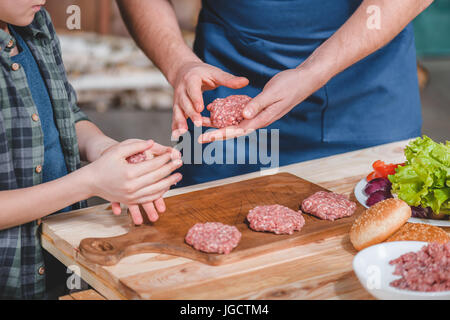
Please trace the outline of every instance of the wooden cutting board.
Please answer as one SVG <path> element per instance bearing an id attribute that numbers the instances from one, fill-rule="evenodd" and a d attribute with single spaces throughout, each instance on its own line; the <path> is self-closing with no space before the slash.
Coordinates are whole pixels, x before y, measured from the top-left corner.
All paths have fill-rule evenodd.
<path id="1" fill-rule="evenodd" d="M 169 254 L 188 258 L 212 265 L 219 265 L 302 244 L 318 241 L 338 235 L 348 233 L 353 220 L 365 210 L 358 202 L 356 211 L 353 216 L 333 221 L 325 221 L 304 213 L 305 225 L 301 230 L 291 235 L 277 235 L 266 232 L 255 232 L 249 228 L 246 219 L 249 210 L 259 205 L 281 204 L 294 210 L 298 210 L 303 200 L 313 193 L 326 189 L 288 173 L 280 173 L 275 175 L 265 176 L 221 186 L 166 198 L 167 210 L 156 223 L 149 222 L 140 226 L 131 226 L 130 231 L 126 234 L 120 236 L 107 238 L 89 238 L 81 240 L 79 250 L 88 260 L 101 265 L 114 265 L 124 257 L 135 254 L 150 252 Z M 184 242 L 184 238 L 189 228 L 199 222 L 219 222 L 236 226 L 242 234 L 241 243 L 229 254 L 210 254 L 197 251 Z"/>

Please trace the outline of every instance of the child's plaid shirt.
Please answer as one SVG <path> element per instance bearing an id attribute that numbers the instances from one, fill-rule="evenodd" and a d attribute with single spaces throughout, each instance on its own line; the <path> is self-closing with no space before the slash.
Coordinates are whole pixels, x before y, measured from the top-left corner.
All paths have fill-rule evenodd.
<path id="1" fill-rule="evenodd" d="M 0 191 L 30 187 L 42 183 L 42 171 L 36 168 L 43 166 L 44 156 L 44 146 L 43 135 L 37 109 L 32 98 L 24 70 L 19 64 L 14 64 L 10 57 L 10 52 L 16 45 L 15 40 L 7 33 L 0 29 Z M 61 143 L 67 167 L 69 173 L 79 168 L 80 160 L 75 127 L 75 122 L 88 119 L 78 107 L 74 90 L 67 80 L 59 43 L 48 13 L 43 9 L 36 14 L 33 24 L 26 27 L 15 27 L 27 43 L 40 69 L 51 99 L 56 125 L 59 131 Z M 31 299 L 45 298 L 45 276 L 43 266 L 42 248 L 40 242 L 37 222 L 34 221 L 23 225 L 0 231 L 0 298 Z M 74 209 L 82 207 L 84 202 L 73 205 Z M 47 199 L 51 202 L 51 194 Z"/>

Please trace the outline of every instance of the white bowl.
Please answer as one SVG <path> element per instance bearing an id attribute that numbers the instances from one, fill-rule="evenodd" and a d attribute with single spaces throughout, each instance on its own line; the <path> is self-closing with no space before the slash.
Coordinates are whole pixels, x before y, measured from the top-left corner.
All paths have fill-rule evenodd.
<path id="1" fill-rule="evenodd" d="M 419 251 L 424 246 L 428 244 L 426 242 L 412 241 L 398 241 L 396 242 L 389 242 L 383 243 L 369 247 L 359 252 L 353 259 L 353 269 L 361 283 L 368 292 L 375 297 L 382 300 L 450 300 L 450 291 L 432 292 L 422 292 L 399 289 L 389 286 L 392 281 L 401 278 L 393 274 L 395 267 L 388 262 L 397 258 L 406 253 Z"/>

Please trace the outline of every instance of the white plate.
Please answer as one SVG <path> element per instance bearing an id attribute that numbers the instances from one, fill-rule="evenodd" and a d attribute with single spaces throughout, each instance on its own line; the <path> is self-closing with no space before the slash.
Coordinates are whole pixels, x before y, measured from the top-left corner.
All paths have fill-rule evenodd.
<path id="1" fill-rule="evenodd" d="M 388 262 L 397 258 L 403 254 L 410 252 L 417 252 L 428 243 L 415 241 L 399 241 L 397 242 L 391 242 L 383 243 L 369 247 L 359 252 L 353 259 L 353 269 L 362 285 L 370 294 L 379 299 L 386 300 L 430 300 L 450 300 L 450 291 L 434 292 L 422 292 L 399 289 L 389 286 L 392 281 L 401 278 L 393 274 L 395 267 Z"/>
<path id="2" fill-rule="evenodd" d="M 361 203 L 364 207 L 368 208 L 367 204 L 366 206 L 366 201 L 368 197 L 364 192 L 364 188 L 366 187 L 367 183 L 366 179 L 364 177 L 363 179 L 359 181 L 355 187 L 354 192 L 355 196 L 359 203 Z M 448 220 L 438 220 L 428 219 L 414 218 L 410 218 L 407 222 L 414 223 L 422 223 L 437 226 L 446 227 L 450 227 L 450 221 Z"/>

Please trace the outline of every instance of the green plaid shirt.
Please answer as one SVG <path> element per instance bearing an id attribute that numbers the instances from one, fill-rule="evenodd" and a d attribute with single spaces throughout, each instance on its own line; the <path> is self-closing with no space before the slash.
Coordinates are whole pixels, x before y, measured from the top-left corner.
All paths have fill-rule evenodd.
<path id="1" fill-rule="evenodd" d="M 38 112 L 30 91 L 24 70 L 10 59 L 10 53 L 16 44 L 14 39 L 7 33 L 0 29 L 0 191 L 30 187 L 42 183 L 42 174 L 36 168 L 43 165 L 44 157 L 44 148 L 43 133 L 39 119 L 35 116 Z M 67 79 L 61 53 L 60 45 L 49 15 L 45 10 L 41 10 L 36 15 L 32 24 L 26 27 L 15 27 L 28 45 L 39 67 L 52 103 L 55 123 L 59 131 L 61 143 L 68 171 L 72 172 L 80 167 L 80 160 L 75 128 L 75 122 L 88 119 L 77 106 L 75 92 Z M 36 221 L 0 231 L 0 298 L 25 299 L 38 299 L 45 298 L 45 274 L 41 274 L 43 265 L 43 256 L 38 231 L 38 225 Z M 85 202 L 72 205 L 74 209 L 83 207 Z"/>

